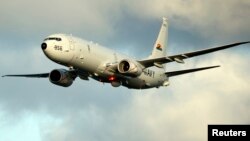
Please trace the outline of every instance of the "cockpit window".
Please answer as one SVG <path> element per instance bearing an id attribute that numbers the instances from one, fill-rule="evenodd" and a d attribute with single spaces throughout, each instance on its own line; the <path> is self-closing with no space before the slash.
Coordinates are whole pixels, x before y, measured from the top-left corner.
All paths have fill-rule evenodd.
<path id="1" fill-rule="evenodd" d="M 47 38 L 43 41 L 52 40 L 61 41 L 63 39 L 55 37 L 54 37 L 51 37 Z"/>

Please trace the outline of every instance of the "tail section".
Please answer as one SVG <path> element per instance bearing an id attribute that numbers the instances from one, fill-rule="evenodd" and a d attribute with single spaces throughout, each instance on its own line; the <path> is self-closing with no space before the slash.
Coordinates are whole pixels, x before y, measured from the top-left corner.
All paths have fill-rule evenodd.
<path id="1" fill-rule="evenodd" d="M 155 58 L 163 57 L 166 56 L 166 46 L 168 34 L 168 25 L 167 18 L 163 17 L 163 20 L 162 25 L 160 31 L 158 35 L 158 37 L 154 45 L 154 47 L 152 53 L 149 57 L 150 59 Z"/>

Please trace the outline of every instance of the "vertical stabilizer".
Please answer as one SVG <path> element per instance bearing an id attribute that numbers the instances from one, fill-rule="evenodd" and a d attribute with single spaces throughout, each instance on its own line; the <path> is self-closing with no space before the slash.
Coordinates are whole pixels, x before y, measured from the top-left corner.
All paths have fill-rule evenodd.
<path id="1" fill-rule="evenodd" d="M 167 18 L 163 17 L 163 20 L 162 25 L 160 31 L 158 35 L 158 37 L 154 45 L 154 47 L 152 53 L 149 58 L 156 58 L 166 56 L 166 47 L 168 32 L 168 25 Z"/>

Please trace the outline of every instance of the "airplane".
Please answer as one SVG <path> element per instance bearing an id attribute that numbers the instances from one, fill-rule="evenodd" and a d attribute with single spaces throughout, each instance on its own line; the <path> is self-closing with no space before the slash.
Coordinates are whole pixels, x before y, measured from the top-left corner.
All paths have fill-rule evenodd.
<path id="1" fill-rule="evenodd" d="M 237 46 L 244 44 L 250 43 L 250 41 L 244 42 L 239 42 L 222 46 L 205 49 L 192 52 L 178 54 L 170 56 L 166 55 L 166 45 L 168 34 L 168 22 L 167 18 L 163 17 L 162 24 L 157 38 L 154 45 L 151 55 L 145 59 L 137 60 L 125 55 L 116 52 L 110 49 L 92 42 L 68 35 L 64 34 L 53 34 L 44 39 L 41 45 L 42 50 L 49 59 L 61 65 L 68 67 L 68 69 L 55 69 L 48 73 L 32 74 L 5 75 L 1 77 L 18 77 L 41 78 L 48 78 L 50 82 L 56 85 L 66 87 L 71 86 L 75 79 L 78 77 L 83 80 L 88 80 L 91 78 L 103 83 L 109 83 L 114 87 L 124 86 L 130 89 L 141 89 L 158 88 L 162 86 L 168 86 L 170 83 L 169 78 L 176 76 L 219 67 L 218 65 L 214 66 L 205 67 L 182 70 L 167 72 L 166 69 L 166 63 L 175 62 L 180 63 L 184 63 L 184 59 L 188 59 L 194 57 Z"/>

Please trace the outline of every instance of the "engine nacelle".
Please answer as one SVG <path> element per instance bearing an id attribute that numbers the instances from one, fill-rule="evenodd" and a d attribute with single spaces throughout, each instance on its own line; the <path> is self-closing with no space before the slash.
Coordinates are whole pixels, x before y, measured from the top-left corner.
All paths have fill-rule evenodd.
<path id="1" fill-rule="evenodd" d="M 53 70 L 50 72 L 49 79 L 51 83 L 55 84 L 60 86 L 67 87 L 71 86 L 74 80 L 74 78 L 73 78 L 71 73 L 70 75 L 70 72 L 64 69 L 57 69 Z"/>
<path id="2" fill-rule="evenodd" d="M 142 71 L 142 68 L 139 66 L 138 66 L 137 62 L 134 62 L 129 60 L 123 59 L 125 60 L 120 61 L 118 65 L 118 71 L 123 74 L 126 75 L 134 77 L 141 75 Z"/>

